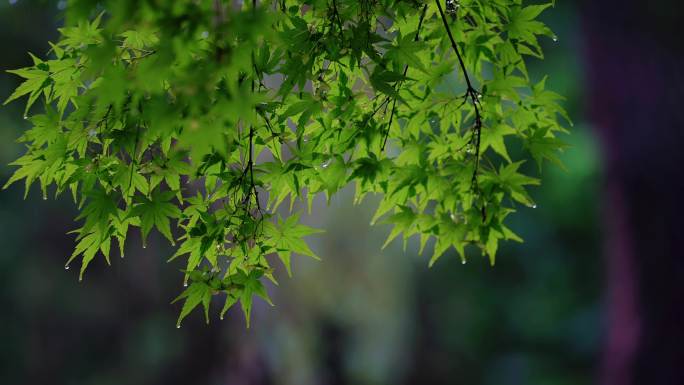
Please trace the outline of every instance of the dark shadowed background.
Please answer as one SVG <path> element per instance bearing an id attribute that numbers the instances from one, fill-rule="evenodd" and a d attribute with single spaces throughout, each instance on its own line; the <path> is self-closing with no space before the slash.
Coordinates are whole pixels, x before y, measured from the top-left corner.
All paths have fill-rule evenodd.
<path id="1" fill-rule="evenodd" d="M 404 252 L 399 241 L 380 251 L 389 228 L 369 226 L 375 202 L 352 206 L 351 191 L 340 194 L 329 205 L 319 200 L 306 221 L 327 231 L 312 238 L 312 247 L 323 259 L 320 263 L 303 257 L 293 261 L 294 279 L 282 278 L 280 287 L 268 287 L 276 307 L 257 302 L 251 328 L 246 331 L 240 310 L 232 309 L 225 320 L 205 325 L 201 313 L 192 314 L 179 330 L 174 325 L 180 306 L 168 304 L 181 288 L 180 262 L 165 263 L 172 250 L 154 236 L 145 250 L 134 240 L 128 244 L 125 259 L 114 259 L 109 267 L 98 257 L 80 284 L 75 271 L 62 268 L 72 251 L 75 208 L 68 196 L 44 201 L 36 188 L 23 200 L 23 186 L 17 184 L 0 193 L 0 384 L 283 384 L 304 385 L 369 384 L 560 385 L 600 383 L 610 385 L 684 383 L 684 328 L 684 267 L 677 245 L 682 187 L 681 168 L 684 77 L 676 25 L 677 2 L 663 0 L 646 3 L 612 0 L 587 2 L 561 1 L 543 17 L 559 37 L 559 42 L 545 41 L 546 60 L 530 62 L 534 80 L 550 74 L 549 87 L 567 97 L 566 107 L 575 122 L 573 134 L 565 139 L 571 146 L 563 156 L 567 171 L 546 167 L 543 186 L 532 191 L 539 208 L 525 209 L 510 217 L 511 227 L 527 241 L 523 244 L 504 244 L 493 269 L 484 258 L 472 256 L 464 266 L 455 255 L 446 255 L 430 270 L 411 241 Z M 31 64 L 27 51 L 43 56 L 56 36 L 64 1 L 0 0 L 0 99 L 5 100 L 19 80 L 3 71 Z M 15 140 L 26 127 L 19 102 L 0 109 L 0 180 L 4 184 L 13 170 L 7 165 L 24 151 Z"/>

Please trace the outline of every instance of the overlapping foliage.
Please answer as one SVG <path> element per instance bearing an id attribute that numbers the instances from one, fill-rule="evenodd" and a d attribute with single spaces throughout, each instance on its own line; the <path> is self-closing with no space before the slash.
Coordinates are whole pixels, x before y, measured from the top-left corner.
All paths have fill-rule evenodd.
<path id="1" fill-rule="evenodd" d="M 32 55 L 34 65 L 11 72 L 25 79 L 6 102 L 28 95 L 25 116 L 34 126 L 19 139 L 27 145 L 26 154 L 13 163 L 19 167 L 6 186 L 23 179 L 27 188 L 37 181 L 45 198 L 53 185 L 55 194 L 69 191 L 80 210 L 76 249 L 66 263 L 81 260 L 80 277 L 99 253 L 109 262 L 113 242 L 122 257 L 130 227 L 139 227 L 144 242 L 153 228 L 178 247 L 171 259 L 184 258 L 186 288 L 177 299 L 185 299 L 178 322 L 201 303 L 209 320 L 209 304 L 216 294 L 225 294 L 223 313 L 239 301 L 248 322 L 254 294 L 269 301 L 262 279 L 274 279 L 272 263 L 276 255 L 290 274 L 292 253 L 318 258 L 302 238 L 319 231 L 301 224 L 293 209 L 295 200 L 311 203 L 316 195 L 331 196 L 349 183 L 355 184 L 357 202 L 370 193 L 383 196 L 374 218 L 394 225 L 386 242 L 418 234 L 422 248 L 434 238 L 430 265 L 453 246 L 464 262 L 469 244 L 494 261 L 500 240 L 520 240 L 503 222 L 520 205 L 535 206 L 525 188 L 540 181 L 520 171 L 528 156 L 541 167 L 545 160 L 558 163 L 565 113 L 558 103 L 561 97 L 545 88 L 545 80 L 531 81 L 523 58 L 543 58 L 538 37 L 555 38 L 552 32 L 536 18 L 553 3 L 529 5 L 519 0 L 290 0 L 241 2 L 213 0 L 153 1 L 108 1 L 70 0 L 64 29 L 44 60 Z M 287 200 L 290 210 L 275 210 Z"/>

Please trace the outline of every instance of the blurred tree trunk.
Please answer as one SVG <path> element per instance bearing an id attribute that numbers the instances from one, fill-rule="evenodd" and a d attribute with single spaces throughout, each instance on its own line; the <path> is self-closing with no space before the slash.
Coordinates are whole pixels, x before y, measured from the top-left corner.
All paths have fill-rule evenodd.
<path id="1" fill-rule="evenodd" d="M 605 156 L 606 174 L 604 215 L 608 234 L 606 248 L 608 277 L 606 331 L 602 381 L 603 385 L 674 384 L 682 383 L 684 355 L 684 260 L 680 253 L 683 187 L 681 168 L 684 164 L 684 107 L 680 104 L 684 98 L 684 75 L 678 1 L 673 0 L 639 1 L 604 0 L 583 2 L 583 15 L 586 39 L 589 97 L 592 117 L 598 128 Z"/>

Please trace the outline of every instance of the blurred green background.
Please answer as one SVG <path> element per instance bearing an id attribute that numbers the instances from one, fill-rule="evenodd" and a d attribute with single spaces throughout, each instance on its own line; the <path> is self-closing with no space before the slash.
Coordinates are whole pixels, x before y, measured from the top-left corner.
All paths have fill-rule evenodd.
<path id="1" fill-rule="evenodd" d="M 245 331 L 241 313 L 235 308 L 223 322 L 216 317 L 206 326 L 200 313 L 192 314 L 179 330 L 174 325 L 180 307 L 168 304 L 181 288 L 180 263 L 165 263 L 172 251 L 155 237 L 144 251 L 138 241 L 129 242 L 125 260 L 114 259 L 110 268 L 98 257 L 80 284 L 74 271 L 62 267 L 72 250 L 75 207 L 68 197 L 43 201 L 36 188 L 23 200 L 23 185 L 14 185 L 0 194 L 0 384 L 466 384 L 470 385 L 587 384 L 596 377 L 603 338 L 603 271 L 601 222 L 598 212 L 601 164 L 583 105 L 582 35 L 574 3 L 561 2 L 543 17 L 559 37 L 559 42 L 545 41 L 546 60 L 530 62 L 534 80 L 550 74 L 549 87 L 569 98 L 565 105 L 575 122 L 573 134 L 565 139 L 571 146 L 562 157 L 568 170 L 545 167 L 543 186 L 532 191 L 539 208 L 522 208 L 508 223 L 527 241 L 523 244 L 504 244 L 493 269 L 485 258 L 473 255 L 464 266 L 455 255 L 444 256 L 431 270 L 427 266 L 427 256 L 420 257 L 412 241 L 404 252 L 400 240 L 380 251 L 389 227 L 368 225 L 376 204 L 370 199 L 355 207 L 351 203 L 352 190 L 336 196 L 329 205 L 318 200 L 306 221 L 327 231 L 312 238 L 312 247 L 323 259 L 320 263 L 303 257 L 293 261 L 294 280 L 282 276 L 280 287 L 268 287 L 276 307 L 259 302 L 254 310 L 252 328 Z M 0 99 L 5 99 L 17 85 L 17 79 L 3 70 L 26 66 L 30 61 L 27 50 L 41 56 L 47 52 L 48 40 L 55 39 L 64 2 L 12 0 L 0 4 Z M 24 151 L 15 140 L 28 125 L 21 118 L 21 102 L 0 109 L 0 178 L 4 184 L 13 169 L 7 165 Z"/>

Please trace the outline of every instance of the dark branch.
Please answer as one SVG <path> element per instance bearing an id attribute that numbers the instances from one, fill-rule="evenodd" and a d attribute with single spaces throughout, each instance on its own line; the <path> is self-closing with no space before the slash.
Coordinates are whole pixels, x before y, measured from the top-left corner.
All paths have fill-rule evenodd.
<path id="1" fill-rule="evenodd" d="M 397 99 L 395 97 L 392 102 L 392 106 L 390 114 L 390 118 L 384 135 L 381 151 L 384 151 L 388 138 L 396 108 L 396 103 Z M 420 37 L 420 33 L 426 13 L 427 9 L 427 4 L 423 7 L 419 21 L 418 27 L 415 34 L 414 41 L 418 41 Z M 408 65 L 405 65 L 403 71 L 403 77 L 405 78 L 407 74 L 408 69 Z M 397 86 L 397 93 L 401 87 L 403 80 L 401 80 Z"/>
<path id="2" fill-rule="evenodd" d="M 480 155 L 481 132 L 482 126 L 482 120 L 479 105 L 479 100 L 480 94 L 473 86 L 467 71 L 464 61 L 453 36 L 446 17 L 441 5 L 440 0 L 435 0 L 444 26 L 450 41 L 452 48 L 456 55 L 467 85 L 467 90 L 464 96 L 464 102 L 470 99 L 475 112 L 475 122 L 473 128 L 473 137 L 471 140 L 475 153 L 475 167 L 473 172 L 472 181 L 473 187 L 477 190 Z"/>

